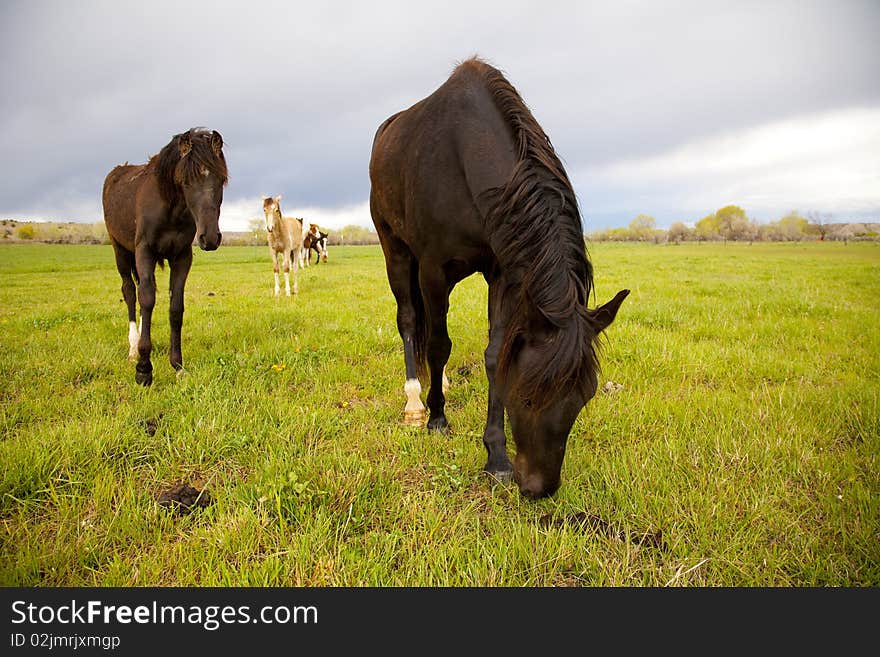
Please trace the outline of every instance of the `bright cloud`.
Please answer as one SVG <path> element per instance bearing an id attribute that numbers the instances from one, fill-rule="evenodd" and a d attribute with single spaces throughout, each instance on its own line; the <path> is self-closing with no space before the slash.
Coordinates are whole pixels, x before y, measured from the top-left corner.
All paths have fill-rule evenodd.
<path id="1" fill-rule="evenodd" d="M 326 229 L 337 229 L 349 225 L 372 226 L 368 202 L 337 208 L 307 207 L 300 207 L 286 203 L 282 195 L 281 207 L 285 216 L 301 217 Z M 230 202 L 224 201 L 221 209 L 220 226 L 223 231 L 245 231 L 250 229 L 250 222 L 255 219 L 262 224 L 263 219 L 261 211 L 262 205 L 262 197 L 256 197 Z"/>
<path id="2" fill-rule="evenodd" d="M 860 213 L 880 209 L 880 108 L 856 108 L 774 122 L 733 133 L 691 142 L 656 156 L 619 161 L 582 170 L 574 177 L 589 184 L 588 198 L 594 199 L 591 208 L 601 214 L 630 201 L 656 203 L 655 207 L 633 207 L 631 211 L 652 213 L 675 207 L 697 212 L 707 212 L 729 203 L 736 203 L 758 214 L 781 213 L 793 209 Z"/>

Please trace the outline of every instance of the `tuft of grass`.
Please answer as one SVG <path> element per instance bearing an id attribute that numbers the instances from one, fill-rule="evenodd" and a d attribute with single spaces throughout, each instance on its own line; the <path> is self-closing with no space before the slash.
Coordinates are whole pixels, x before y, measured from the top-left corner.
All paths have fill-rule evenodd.
<path id="1" fill-rule="evenodd" d="M 225 247 L 211 254 L 197 252 L 187 286 L 183 341 L 185 376 L 176 377 L 168 362 L 167 294 L 161 294 L 154 316 L 154 385 L 147 390 L 134 384 L 134 366 L 127 361 L 127 320 L 110 246 L 8 245 L 0 248 L 0 584 L 32 586 L 877 586 L 880 582 L 880 384 L 880 247 L 875 244 L 690 244 L 675 246 L 591 243 L 599 304 L 625 286 L 633 290 L 604 341 L 600 382 L 618 384 L 597 395 L 580 415 L 569 439 L 561 490 L 550 500 L 521 500 L 515 485 L 490 483 L 481 472 L 487 386 L 482 361 L 487 329 L 485 284 L 476 276 L 462 282 L 451 295 L 448 415 L 453 432 L 440 436 L 402 425 L 404 360 L 379 247 L 336 247 L 330 262 L 302 270 L 299 296 L 274 298 L 271 267 L 262 247 Z M 157 504 L 158 493 L 181 481 L 210 492 L 212 504 L 182 517 Z M 160 289 L 167 289 L 167 270 L 158 272 Z"/>

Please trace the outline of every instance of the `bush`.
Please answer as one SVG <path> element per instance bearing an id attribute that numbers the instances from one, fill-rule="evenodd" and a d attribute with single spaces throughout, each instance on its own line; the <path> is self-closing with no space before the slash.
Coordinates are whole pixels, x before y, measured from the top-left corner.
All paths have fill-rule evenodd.
<path id="1" fill-rule="evenodd" d="M 16 235 L 19 239 L 28 240 L 33 240 L 35 236 L 35 230 L 33 224 L 24 224 L 16 227 Z"/>

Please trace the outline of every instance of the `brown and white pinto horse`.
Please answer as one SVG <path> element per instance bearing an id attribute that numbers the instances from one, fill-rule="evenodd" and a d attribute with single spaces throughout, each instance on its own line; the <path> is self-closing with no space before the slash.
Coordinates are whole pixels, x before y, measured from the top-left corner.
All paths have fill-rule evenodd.
<path id="1" fill-rule="evenodd" d="M 327 246 L 327 241 L 328 233 L 321 231 L 317 224 L 310 223 L 308 229 L 304 229 L 303 236 L 303 259 L 302 266 L 310 267 L 311 251 L 315 251 L 316 255 L 316 265 L 320 262 L 327 262 L 328 257 Z"/>
<path id="2" fill-rule="evenodd" d="M 328 233 L 319 230 L 318 238 L 312 242 L 311 247 L 316 253 L 316 263 L 319 258 L 321 262 L 327 263 L 328 259 Z"/>
<path id="3" fill-rule="evenodd" d="M 397 325 L 402 339 L 405 364 L 406 419 L 417 423 L 426 419 L 419 378 L 426 361 L 431 381 L 426 401 L 430 412 L 427 428 L 446 431 L 444 371 L 452 346 L 446 327 L 451 290 L 461 280 L 479 271 L 488 283 L 489 342 L 484 356 L 488 380 L 488 410 L 483 439 L 488 455 L 485 471 L 500 479 L 514 477 L 523 496 L 536 498 L 553 494 L 558 489 L 568 436 L 576 417 L 597 391 L 597 344 L 600 333 L 610 325 L 629 290 L 621 290 L 609 304 L 591 310 L 588 305 L 593 278 L 575 192 L 550 141 L 513 86 L 497 69 L 475 58 L 462 63 L 435 93 L 387 119 L 375 133 L 369 169 L 371 182 L 370 211 L 384 252 L 388 280 L 397 304 Z M 507 455 L 504 425 L 505 410 L 517 448 L 513 465 Z M 547 249 L 543 235 L 557 235 L 556 248 Z"/>
<path id="4" fill-rule="evenodd" d="M 151 385 L 153 378 L 151 328 L 151 320 L 156 298 L 155 266 L 167 260 L 170 266 L 170 295 L 169 316 L 171 328 L 169 355 L 170 364 L 178 373 L 182 371 L 181 334 L 184 310 L 184 287 L 192 262 L 194 237 L 201 249 L 211 252 L 220 246 L 219 213 L 228 174 L 220 132 L 193 128 L 176 136 L 145 164 L 116 166 L 105 178 L 102 197 L 105 224 L 114 249 L 117 269 L 122 279 L 122 293 L 128 309 L 129 329 L 129 360 L 137 359 L 135 381 L 143 385 Z M 136 296 L 141 310 L 140 332 L 136 321 Z"/>
<path id="5" fill-rule="evenodd" d="M 277 297 L 280 293 L 278 256 L 281 255 L 285 284 L 285 291 L 287 296 L 291 296 L 290 275 L 291 264 L 293 269 L 293 293 L 298 295 L 298 271 L 302 247 L 302 234 L 301 219 L 283 216 L 280 206 L 281 195 L 273 197 L 263 196 L 263 209 L 267 234 L 267 240 L 273 265 L 274 279 L 274 293 Z"/>

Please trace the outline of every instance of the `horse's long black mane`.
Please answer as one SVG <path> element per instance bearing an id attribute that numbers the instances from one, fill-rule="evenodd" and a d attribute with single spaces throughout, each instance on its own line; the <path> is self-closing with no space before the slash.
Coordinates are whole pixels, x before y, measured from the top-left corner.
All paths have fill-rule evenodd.
<path id="1" fill-rule="evenodd" d="M 538 321 L 546 326 L 550 338 L 544 342 L 542 357 L 522 372 L 520 394 L 538 408 L 542 407 L 564 386 L 588 384 L 588 375 L 599 368 L 594 346 L 597 334 L 586 306 L 592 286 L 592 266 L 587 256 L 577 199 L 566 172 L 549 139 L 516 90 L 500 71 L 478 60 L 468 60 L 478 67 L 499 111 L 510 128 L 519 158 L 507 183 L 488 192 L 493 205 L 487 217 L 493 248 L 503 270 L 522 273 L 514 308 L 499 356 L 499 375 L 505 375 L 523 340 Z M 548 247 L 546 235 L 555 235 L 556 243 Z"/>
<path id="2" fill-rule="evenodd" d="M 168 144 L 150 160 L 149 166 L 153 166 L 157 179 L 160 193 L 165 201 L 172 205 L 181 199 L 181 186 L 196 180 L 206 170 L 217 176 L 225 186 L 228 181 L 228 170 L 222 150 L 223 141 L 218 132 L 201 128 L 193 128 L 188 131 L 174 136 Z M 185 138 L 191 142 L 191 150 L 181 157 L 181 142 Z"/>

